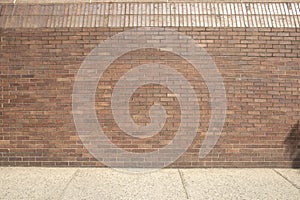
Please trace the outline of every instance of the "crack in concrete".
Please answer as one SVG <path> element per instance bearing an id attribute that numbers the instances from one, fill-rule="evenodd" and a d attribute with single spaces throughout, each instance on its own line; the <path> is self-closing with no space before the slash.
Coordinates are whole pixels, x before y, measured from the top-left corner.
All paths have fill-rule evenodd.
<path id="1" fill-rule="evenodd" d="M 181 171 L 179 170 L 181 169 L 178 169 L 179 177 L 180 175 L 181 182 L 183 186 L 183 188 L 185 192 L 186 198 L 189 199 L 189 195 L 187 191 L 186 184 L 186 182 L 183 176 L 183 172 Z"/>
<path id="2" fill-rule="evenodd" d="M 63 189 L 60 195 L 59 194 L 59 199 L 62 199 L 63 195 L 64 197 L 65 192 L 71 183 L 77 175 L 79 171 L 79 169 L 77 169 L 73 174 L 72 176 Z"/>
<path id="3" fill-rule="evenodd" d="M 300 191 L 300 187 L 298 187 L 295 183 L 290 180 L 285 176 L 281 173 L 275 169 L 273 169 L 273 171 L 283 178 L 292 185 Z"/>

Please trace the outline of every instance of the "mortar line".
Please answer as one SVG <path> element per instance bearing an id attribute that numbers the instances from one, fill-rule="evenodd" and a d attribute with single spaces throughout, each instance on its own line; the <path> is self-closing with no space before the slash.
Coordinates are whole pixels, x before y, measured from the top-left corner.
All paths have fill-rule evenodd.
<path id="1" fill-rule="evenodd" d="M 183 176 L 183 172 L 179 171 L 181 170 L 179 168 L 178 171 L 181 181 L 185 194 L 187 199 L 189 199 L 189 195 L 187 191 L 186 184 L 186 183 Z"/>
<path id="2" fill-rule="evenodd" d="M 276 172 L 274 173 L 276 173 L 283 178 L 292 185 L 299 190 L 300 190 L 300 187 L 299 187 L 294 183 L 291 181 L 285 176 L 279 172 L 275 169 L 272 170 Z"/>

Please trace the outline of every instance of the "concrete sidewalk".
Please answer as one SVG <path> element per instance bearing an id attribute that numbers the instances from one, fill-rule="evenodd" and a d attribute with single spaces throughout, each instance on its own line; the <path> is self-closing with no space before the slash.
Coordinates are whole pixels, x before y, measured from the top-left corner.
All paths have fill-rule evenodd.
<path id="1" fill-rule="evenodd" d="M 188 199 L 291 199 L 300 199 L 300 170 L 292 169 L 165 169 L 150 173 L 132 174 L 117 171 L 112 169 L 103 168 L 10 168 L 0 168 L 0 199 L 99 199 L 103 200 L 126 199 Z"/>

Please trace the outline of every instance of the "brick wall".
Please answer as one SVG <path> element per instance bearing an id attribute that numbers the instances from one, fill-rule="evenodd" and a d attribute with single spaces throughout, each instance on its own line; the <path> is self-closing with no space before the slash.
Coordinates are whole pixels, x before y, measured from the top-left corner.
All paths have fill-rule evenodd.
<path id="1" fill-rule="evenodd" d="M 190 36 L 205 48 L 213 58 L 223 77 L 227 95 L 227 116 L 221 137 L 211 153 L 203 159 L 198 158 L 199 147 L 207 130 L 210 115 L 208 91 L 203 79 L 191 69 L 188 63 L 172 53 L 149 49 L 125 54 L 112 64 L 104 75 L 110 82 L 104 80 L 99 82 L 96 103 L 97 112 L 101 125 L 115 144 L 129 151 L 140 152 L 151 151 L 170 142 L 178 125 L 178 103 L 166 88 L 156 85 L 148 85 L 136 91 L 130 103 L 132 116 L 137 123 L 144 124 L 149 122 L 147 111 L 152 103 L 157 101 L 168 107 L 167 112 L 170 112 L 173 119 L 168 118 L 162 132 L 146 140 L 131 138 L 121 132 L 114 122 L 111 114 L 109 98 L 112 90 L 112 86 L 120 77 L 112 71 L 119 69 L 122 74 L 142 60 L 146 63 L 157 62 L 170 65 L 178 70 L 190 80 L 197 77 L 199 81 L 194 81 L 193 85 L 196 89 L 201 108 L 201 124 L 197 136 L 187 151 L 171 167 L 282 167 L 299 166 L 299 161 L 290 156 L 290 149 L 298 150 L 299 140 L 299 130 L 300 96 L 300 61 L 299 57 L 300 33 L 299 29 L 257 28 L 171 28 Z M 55 28 L 17 29 L 1 29 L 1 38 L 0 62 L 1 70 L 1 105 L 0 120 L 1 126 L 0 145 L 0 165 L 5 166 L 103 166 L 84 147 L 76 132 L 72 114 L 72 90 L 77 71 L 85 57 L 99 43 L 117 33 L 125 30 L 121 28 Z M 161 95 L 155 96 L 155 90 L 159 90 Z"/>

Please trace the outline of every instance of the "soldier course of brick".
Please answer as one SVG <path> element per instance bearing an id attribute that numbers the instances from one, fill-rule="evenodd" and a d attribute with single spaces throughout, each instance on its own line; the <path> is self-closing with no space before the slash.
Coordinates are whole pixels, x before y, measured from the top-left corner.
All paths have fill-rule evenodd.
<path id="1" fill-rule="evenodd" d="M 158 63 L 170 66 L 182 74 L 191 84 L 196 92 L 200 107 L 201 122 L 195 138 L 185 153 L 168 167 L 300 167 L 300 124 L 300 2 L 273 3 L 261 2 L 257 3 L 225 2 L 195 2 L 185 3 L 173 1 L 169 2 L 140 3 L 136 2 L 107 2 L 58 3 L 54 1 L 47 3 L 26 3 L 18 1 L 3 1 L 0 5 L 0 86 L 0 166 L 105 166 L 86 149 L 77 133 L 72 114 L 72 93 L 76 75 L 85 58 L 99 44 L 118 33 L 137 27 L 161 27 L 166 30 L 170 29 L 189 36 L 199 44 L 211 56 L 222 76 L 226 92 L 227 106 L 225 123 L 220 138 L 210 153 L 204 158 L 198 158 L 199 149 L 208 129 L 211 113 L 208 88 L 203 79 L 188 61 L 169 51 L 163 51 L 156 49 L 143 49 L 126 53 L 113 62 L 105 72 L 97 87 L 95 103 L 99 124 L 113 143 L 129 152 L 152 152 L 172 142 L 180 123 L 180 106 L 176 98 L 168 88 L 154 84 L 141 87 L 135 91 L 129 104 L 131 116 L 136 123 L 142 125 L 150 123 L 149 108 L 154 102 L 165 106 L 168 116 L 161 132 L 144 139 L 132 137 L 122 132 L 114 120 L 110 100 L 114 86 L 124 73 L 136 66 L 149 63 Z"/>

